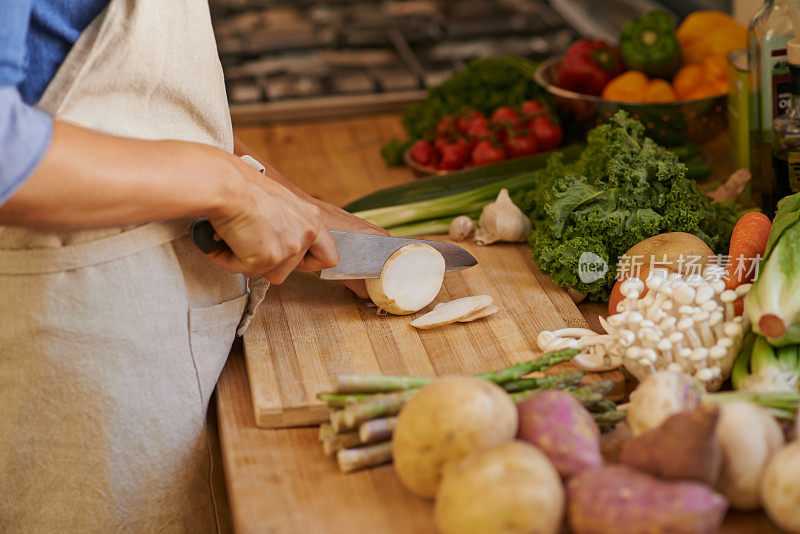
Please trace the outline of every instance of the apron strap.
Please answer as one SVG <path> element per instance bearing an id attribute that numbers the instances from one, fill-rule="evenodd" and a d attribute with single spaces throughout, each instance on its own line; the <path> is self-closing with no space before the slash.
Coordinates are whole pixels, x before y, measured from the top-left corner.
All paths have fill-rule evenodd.
<path id="1" fill-rule="evenodd" d="M 186 219 L 155 223 L 148 223 L 131 230 L 93 241 L 53 248 L 0 250 L 0 274 L 10 274 L 15 275 L 52 273 L 83 268 L 111 261 L 171 242 L 188 234 L 191 221 Z"/>

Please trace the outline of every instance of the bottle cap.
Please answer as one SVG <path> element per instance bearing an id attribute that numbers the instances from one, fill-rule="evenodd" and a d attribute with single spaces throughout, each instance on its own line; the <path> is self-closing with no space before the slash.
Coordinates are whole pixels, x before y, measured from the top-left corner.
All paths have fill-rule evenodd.
<path id="1" fill-rule="evenodd" d="M 800 38 L 793 38 L 788 41 L 787 46 L 787 59 L 789 64 L 794 65 L 800 65 Z"/>

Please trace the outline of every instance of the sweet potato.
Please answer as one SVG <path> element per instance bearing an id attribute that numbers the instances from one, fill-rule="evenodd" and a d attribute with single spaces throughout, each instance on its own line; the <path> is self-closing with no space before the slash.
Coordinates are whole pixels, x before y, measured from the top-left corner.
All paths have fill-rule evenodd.
<path id="1" fill-rule="evenodd" d="M 638 386 L 631 394 L 626 419 L 631 428 L 633 435 L 637 436 L 649 430 L 657 427 L 666 420 L 669 416 L 682 411 L 694 409 L 700 404 L 704 389 L 694 378 L 682 372 L 660 371 L 651 375 L 642 382 Z"/>
<path id="2" fill-rule="evenodd" d="M 554 390 L 541 392 L 519 403 L 517 407 L 519 416 L 519 438 L 536 446 L 544 452 L 554 465 L 561 476 L 567 479 L 585 470 L 600 466 L 603 462 L 600 450 L 600 432 L 591 414 L 569 393 Z"/>
<path id="3" fill-rule="evenodd" d="M 657 532 L 668 532 L 672 534 L 698 534 L 718 531 L 728 506 L 726 499 L 703 484 L 686 481 L 664 481 L 624 465 L 613 465 L 586 471 L 571 479 L 567 485 L 569 526 L 575 534 L 647 534 Z"/>
<path id="4" fill-rule="evenodd" d="M 671 416 L 659 426 L 627 442 L 623 446 L 620 458 L 621 463 L 626 464 L 662 478 L 673 479 L 695 480 L 713 486 L 719 478 L 722 460 L 720 446 L 715 435 L 720 410 L 714 405 L 703 405 L 693 410 L 678 413 Z"/>

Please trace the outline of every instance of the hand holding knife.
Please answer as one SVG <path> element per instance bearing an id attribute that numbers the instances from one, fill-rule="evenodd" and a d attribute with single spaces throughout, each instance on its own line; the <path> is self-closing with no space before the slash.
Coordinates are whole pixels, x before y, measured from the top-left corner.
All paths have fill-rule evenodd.
<path id="1" fill-rule="evenodd" d="M 383 265 L 390 255 L 403 246 L 413 243 L 426 243 L 442 253 L 445 260 L 445 273 L 454 272 L 476 265 L 477 261 L 472 255 L 460 246 L 440 241 L 403 238 L 335 231 L 331 231 L 340 259 L 339 265 L 320 271 L 320 278 L 330 280 L 344 280 L 378 278 Z M 192 239 L 201 251 L 207 254 L 219 250 L 229 250 L 228 246 L 216 233 L 208 219 L 199 219 L 193 223 L 191 230 Z"/>

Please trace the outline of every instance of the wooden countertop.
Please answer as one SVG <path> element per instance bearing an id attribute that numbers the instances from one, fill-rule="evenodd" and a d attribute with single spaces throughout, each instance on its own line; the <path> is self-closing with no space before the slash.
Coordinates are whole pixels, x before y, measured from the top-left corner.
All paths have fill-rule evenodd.
<path id="1" fill-rule="evenodd" d="M 267 532 L 286 533 L 362 532 L 385 533 L 434 533 L 431 504 L 413 496 L 402 487 L 389 465 L 351 474 L 341 474 L 333 461 L 323 455 L 317 439 L 317 428 L 259 429 L 255 424 L 241 344 L 236 342 L 217 386 L 217 412 L 228 493 L 234 527 L 238 534 Z M 413 180 L 410 170 L 386 168 L 379 153 L 380 146 L 391 137 L 403 135 L 397 115 L 378 115 L 344 120 L 263 127 L 239 127 L 235 133 L 262 158 L 270 162 L 286 176 L 313 195 L 341 206 L 371 191 Z M 749 514 L 730 514 L 723 530 L 727 533 L 778 532 L 761 513 Z M 598 330 L 597 316 L 605 306 L 590 303 L 579 307 L 592 327 Z"/>

